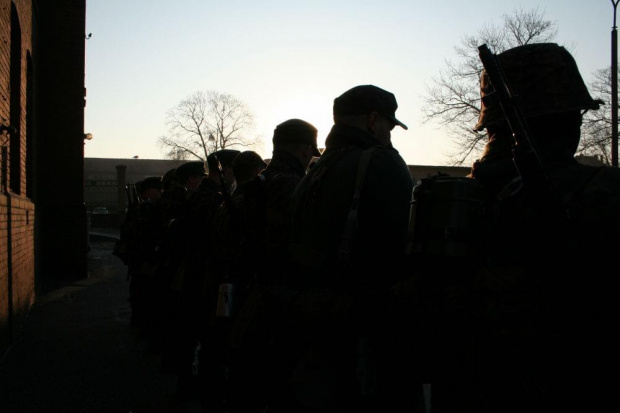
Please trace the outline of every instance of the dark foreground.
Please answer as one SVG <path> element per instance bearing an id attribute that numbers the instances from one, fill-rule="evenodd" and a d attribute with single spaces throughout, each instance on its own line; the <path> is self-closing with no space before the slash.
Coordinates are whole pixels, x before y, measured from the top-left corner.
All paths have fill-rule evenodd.
<path id="1" fill-rule="evenodd" d="M 147 342 L 130 327 L 130 314 L 126 268 L 118 258 L 112 255 L 113 241 L 102 238 L 92 239 L 88 260 L 89 277 L 50 291 L 38 299 L 25 326 L 7 353 L 0 356 L 0 413 L 97 413 L 118 413 L 200 412 L 197 402 L 176 403 L 173 397 L 176 386 L 176 377 L 160 374 L 160 356 L 149 352 Z"/>

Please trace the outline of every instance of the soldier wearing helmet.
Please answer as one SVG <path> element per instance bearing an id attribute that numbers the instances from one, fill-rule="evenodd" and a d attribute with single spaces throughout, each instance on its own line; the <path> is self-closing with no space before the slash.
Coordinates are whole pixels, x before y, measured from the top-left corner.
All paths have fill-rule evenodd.
<path id="1" fill-rule="evenodd" d="M 514 48 L 501 53 L 497 57 L 504 73 L 509 80 L 511 92 L 519 98 L 519 103 L 524 114 L 528 118 L 551 114 L 592 109 L 596 111 L 603 102 L 591 97 L 581 76 L 574 58 L 565 48 L 553 43 L 531 44 Z M 504 116 L 500 107 L 492 98 L 494 89 L 489 80 L 485 70 L 481 76 L 481 106 L 479 120 L 473 129 L 480 131 L 492 125 L 496 125 L 504 122 Z"/>
<path id="2" fill-rule="evenodd" d="M 613 344 L 616 340 L 609 327 L 618 318 L 605 259 L 615 256 L 620 247 L 617 234 L 620 230 L 620 170 L 606 166 L 596 167 L 579 164 L 575 158 L 581 135 L 582 118 L 585 111 L 599 109 L 601 101 L 591 98 L 572 55 L 564 48 L 552 42 L 515 47 L 497 55 L 506 83 L 520 108 L 544 171 L 528 181 L 520 179 L 526 171 L 515 159 L 515 139 L 486 73 L 481 76 L 481 111 L 475 130 L 486 130 L 489 139 L 482 157 L 474 163 L 470 176 L 488 187 L 490 201 L 487 210 L 487 229 L 481 247 L 485 255 L 471 281 L 476 298 L 469 325 L 461 331 L 470 331 L 461 344 L 457 358 L 469 367 L 450 372 L 450 366 L 441 371 L 465 380 L 458 384 L 454 379 L 446 387 L 449 397 L 444 400 L 433 400 L 433 405 L 452 404 L 453 411 L 539 412 L 556 411 L 602 411 L 610 408 L 614 391 L 602 378 L 607 368 L 613 371 L 618 367 Z M 535 191 L 530 188 L 537 181 L 544 183 L 545 191 Z M 457 391 L 476 395 L 458 401 Z"/>
<path id="3" fill-rule="evenodd" d="M 512 94 L 524 117 L 537 147 L 540 151 L 539 156 L 548 164 L 558 161 L 574 161 L 580 138 L 580 130 L 583 114 L 588 110 L 597 110 L 602 102 L 591 97 L 577 67 L 575 60 L 566 49 L 554 43 L 544 43 L 520 46 L 496 55 L 502 68 Z M 482 159 L 473 164 L 473 174 L 485 174 L 484 170 L 489 160 L 496 159 L 498 155 L 511 153 L 515 141 L 487 75 L 483 70 L 481 77 L 481 101 L 480 116 L 473 130 L 480 131 L 486 129 L 489 137 Z M 502 162 L 511 162 L 510 157 L 500 156 Z"/>

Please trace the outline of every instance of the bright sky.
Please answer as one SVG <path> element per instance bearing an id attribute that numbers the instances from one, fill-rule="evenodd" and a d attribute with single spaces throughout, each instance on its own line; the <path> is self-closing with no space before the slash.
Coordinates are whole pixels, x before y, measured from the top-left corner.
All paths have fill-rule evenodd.
<path id="1" fill-rule="evenodd" d="M 261 137 L 265 146 L 257 151 L 264 157 L 271 158 L 271 138 L 276 125 L 290 118 L 301 118 L 315 125 L 319 131 L 319 147 L 332 126 L 332 100 L 351 87 L 362 84 L 373 84 L 395 93 L 399 106 L 395 116 L 409 126 L 408 132 L 397 127 L 392 134 L 393 143 L 408 164 L 427 165 L 447 165 L 452 141 L 435 123 L 422 125 L 421 100 L 435 75 L 456 57 L 454 48 L 465 35 L 475 35 L 485 23 L 500 25 L 502 14 L 513 14 L 516 7 L 529 11 L 537 7 L 548 19 L 558 23 L 557 42 L 568 47 L 575 57 L 585 81 L 589 84 L 595 71 L 611 66 L 611 40 L 614 12 L 611 0 L 387 0 L 379 1 L 357 0 L 228 0 L 224 1 L 190 0 L 87 0 L 86 32 L 93 35 L 86 42 L 86 84 L 85 133 L 93 134 L 93 139 L 85 142 L 85 157 L 164 159 L 156 140 L 167 131 L 165 124 L 167 111 L 196 91 L 212 90 L 233 95 L 243 101 L 254 114 L 256 127 L 252 135 Z"/>

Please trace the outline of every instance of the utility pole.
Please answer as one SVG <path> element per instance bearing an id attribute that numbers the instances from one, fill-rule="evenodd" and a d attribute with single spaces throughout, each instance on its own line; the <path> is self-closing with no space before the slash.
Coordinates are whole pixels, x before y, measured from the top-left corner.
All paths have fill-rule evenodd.
<path id="1" fill-rule="evenodd" d="M 612 126 L 611 149 L 612 167 L 618 167 L 618 85 L 617 78 L 618 68 L 617 45 L 617 37 L 616 14 L 617 7 L 620 0 L 611 0 L 614 10 L 613 24 L 611 36 L 611 48 L 612 46 L 611 54 L 612 58 L 611 67 L 611 77 L 612 111 L 611 118 Z"/>

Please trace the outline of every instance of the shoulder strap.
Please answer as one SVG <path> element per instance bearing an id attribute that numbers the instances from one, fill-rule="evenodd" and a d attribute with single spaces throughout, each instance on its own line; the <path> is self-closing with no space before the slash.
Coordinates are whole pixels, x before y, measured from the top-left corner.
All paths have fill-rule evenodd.
<path id="1" fill-rule="evenodd" d="M 379 147 L 375 146 L 363 151 L 357 170 L 354 195 L 341 238 L 339 249 L 339 262 L 346 269 L 351 268 L 350 256 L 357 230 L 358 222 L 358 208 L 361 191 L 365 178 L 372 152 Z"/>

